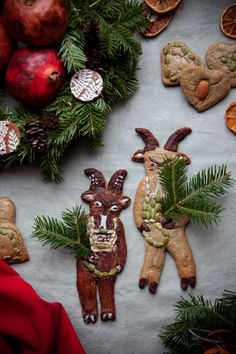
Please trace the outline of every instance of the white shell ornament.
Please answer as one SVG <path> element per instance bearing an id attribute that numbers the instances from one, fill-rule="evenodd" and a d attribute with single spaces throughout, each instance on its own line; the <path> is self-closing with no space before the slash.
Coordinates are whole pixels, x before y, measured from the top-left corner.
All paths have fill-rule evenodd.
<path id="1" fill-rule="evenodd" d="M 82 69 L 74 74 L 71 79 L 70 84 L 70 88 L 73 95 L 79 100 L 84 102 L 88 102 L 91 101 L 100 95 L 103 89 L 103 80 L 101 76 L 98 72 L 88 69 Z"/>
<path id="2" fill-rule="evenodd" d="M 3 120 L 4 121 L 0 121 L 0 155 L 6 155 L 16 150 L 20 142 L 20 134 L 19 130 L 15 124 L 9 121 Z"/>

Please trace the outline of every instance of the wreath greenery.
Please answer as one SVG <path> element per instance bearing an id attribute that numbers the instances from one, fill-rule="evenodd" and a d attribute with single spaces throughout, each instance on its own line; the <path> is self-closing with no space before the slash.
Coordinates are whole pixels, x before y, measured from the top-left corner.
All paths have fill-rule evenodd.
<path id="1" fill-rule="evenodd" d="M 105 126 L 105 119 L 115 101 L 128 98 L 137 88 L 138 82 L 135 76 L 140 56 L 142 52 L 140 40 L 135 32 L 143 33 L 148 26 L 148 22 L 143 11 L 143 5 L 136 0 L 84 0 L 65 0 L 69 16 L 69 21 L 67 31 L 56 47 L 63 60 L 67 75 L 63 88 L 54 102 L 41 111 L 34 111 L 20 107 L 12 111 L 2 105 L 0 107 L 0 120 L 9 120 L 16 124 L 21 134 L 21 144 L 15 152 L 1 158 L 1 166 L 8 167 L 14 164 L 38 164 L 44 179 L 60 182 L 62 178 L 60 171 L 60 160 L 71 144 L 77 140 L 84 141 L 89 146 L 96 147 L 101 145 L 101 136 Z M 98 71 L 103 78 L 104 84 L 102 95 L 94 101 L 86 103 L 81 102 L 72 96 L 69 85 L 71 76 L 77 71 L 84 68 L 89 68 Z M 45 151 L 39 153 L 33 149 L 25 133 L 25 123 L 32 121 L 40 121 L 45 111 L 53 113 L 59 119 L 59 125 L 54 129 L 43 128 L 47 137 Z"/>

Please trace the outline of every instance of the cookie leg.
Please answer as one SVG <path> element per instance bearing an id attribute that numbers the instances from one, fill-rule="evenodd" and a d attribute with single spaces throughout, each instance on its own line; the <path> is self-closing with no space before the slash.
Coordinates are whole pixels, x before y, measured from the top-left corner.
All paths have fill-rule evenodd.
<path id="1" fill-rule="evenodd" d="M 98 315 L 97 303 L 96 294 L 96 278 L 89 270 L 84 267 L 83 262 L 82 260 L 78 259 L 77 262 L 77 288 L 82 308 L 83 318 L 85 323 L 89 324 L 90 323 L 94 323 L 97 321 Z"/>
<path id="2" fill-rule="evenodd" d="M 99 278 L 98 281 L 98 289 L 100 301 L 101 309 L 101 320 L 104 321 L 110 321 L 108 320 L 114 321 L 116 317 L 115 303 L 114 298 L 114 287 L 116 279 L 116 277 L 110 277 L 108 278 Z"/>
<path id="3" fill-rule="evenodd" d="M 140 274 L 139 279 L 139 286 L 140 288 L 144 288 L 148 283 L 149 287 L 149 291 L 152 293 L 155 293 L 159 282 L 164 262 L 165 258 L 165 253 L 164 249 L 158 249 L 151 245 L 147 243 L 147 240 L 145 243 L 145 253 L 144 260 Z"/>
<path id="4" fill-rule="evenodd" d="M 152 256 L 152 264 L 148 273 L 149 283 L 149 291 L 154 294 L 156 293 L 157 288 L 161 275 L 165 259 L 165 249 L 163 248 L 155 248 L 152 246 L 150 246 L 154 248 Z"/>
<path id="5" fill-rule="evenodd" d="M 183 229 L 179 229 L 174 236 L 170 240 L 167 246 L 168 251 L 173 257 L 175 261 L 177 268 L 181 281 L 181 287 L 183 290 L 187 290 L 189 284 L 194 289 L 196 282 L 196 270 L 195 263 L 193 257 L 192 252 Z"/>

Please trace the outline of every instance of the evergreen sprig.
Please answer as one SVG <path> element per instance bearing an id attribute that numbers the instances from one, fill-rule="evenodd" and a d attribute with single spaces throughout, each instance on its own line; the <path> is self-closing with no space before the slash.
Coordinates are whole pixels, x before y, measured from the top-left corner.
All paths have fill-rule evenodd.
<path id="1" fill-rule="evenodd" d="M 62 221 L 56 219 L 51 217 L 42 216 L 35 219 L 35 223 L 34 230 L 31 236 L 41 241 L 43 245 L 49 245 L 53 249 L 60 247 L 64 247 L 68 249 L 78 257 L 82 257 L 88 255 L 90 252 L 90 247 L 89 240 L 87 234 L 87 221 L 86 212 L 80 207 L 77 206 L 71 210 L 68 209 L 62 213 Z"/>
<path id="2" fill-rule="evenodd" d="M 214 198 L 225 194 L 228 188 L 232 185 L 233 181 L 231 177 L 231 173 L 227 171 L 226 165 L 218 166 L 212 166 L 205 170 L 200 171 L 189 180 L 187 178 L 187 167 L 183 159 L 177 158 L 172 160 L 165 160 L 160 171 L 160 183 L 165 194 L 161 201 L 163 215 L 168 218 L 178 219 L 183 214 L 191 218 L 194 223 L 200 226 L 203 225 L 207 227 L 212 225 L 213 223 L 217 223 L 219 219 L 219 215 L 223 209 L 221 205 L 215 202 Z"/>
<path id="3" fill-rule="evenodd" d="M 111 110 L 111 104 L 120 99 L 126 99 L 136 91 L 138 84 L 136 73 L 139 59 L 142 51 L 140 41 L 135 32 L 144 32 L 148 25 L 148 21 L 143 13 L 143 5 L 137 0 L 93 0 L 82 1 L 78 0 L 65 0 L 69 18 L 67 31 L 59 42 L 56 48 L 63 60 L 66 71 L 66 81 L 61 91 L 55 100 L 43 110 L 35 112 L 21 107 L 11 112 L 6 112 L 4 108 L 0 105 L 0 120 L 9 119 L 17 125 L 21 134 L 21 143 L 15 152 L 1 159 L 1 166 L 8 167 L 14 164 L 34 164 L 39 165 L 40 171 L 44 179 L 58 182 L 62 180 L 60 168 L 60 162 L 63 156 L 72 144 L 78 140 L 88 145 L 99 146 L 104 129 L 107 115 Z M 79 101 L 71 94 L 69 85 L 71 76 L 80 69 L 87 67 L 88 58 L 86 56 L 86 30 L 88 23 L 93 23 L 98 31 L 99 41 L 104 52 L 105 58 L 98 69 L 103 79 L 104 85 L 101 96 L 94 101 L 85 103 Z M 25 135 L 24 126 L 27 121 L 34 120 L 40 120 L 45 110 L 53 113 L 59 118 L 59 127 L 52 131 L 46 130 L 47 140 L 46 153 L 42 154 L 34 153 Z"/>
<path id="4" fill-rule="evenodd" d="M 191 294 L 189 296 L 190 299 L 181 298 L 175 305 L 176 317 L 175 321 L 167 325 L 163 326 L 160 335 L 160 337 L 166 348 L 170 349 L 169 354 L 198 354 L 202 352 L 201 348 L 204 341 L 199 337 L 194 337 L 191 332 L 193 328 L 195 332 L 200 331 L 207 333 L 214 330 L 221 329 L 227 329 L 232 331 L 236 331 L 236 292 L 225 290 L 222 298 L 217 299 L 213 302 L 204 298 L 203 296 L 195 296 Z"/>

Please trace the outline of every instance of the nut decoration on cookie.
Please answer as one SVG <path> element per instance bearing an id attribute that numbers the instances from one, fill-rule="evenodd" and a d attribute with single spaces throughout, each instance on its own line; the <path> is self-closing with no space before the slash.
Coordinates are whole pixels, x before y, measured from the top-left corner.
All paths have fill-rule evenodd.
<path id="1" fill-rule="evenodd" d="M 16 209 L 14 204 L 12 200 L 4 196 L 0 196 L 0 259 L 1 259 L 10 264 L 13 263 L 18 263 L 30 260 L 29 259 L 28 253 L 24 243 L 24 241 L 21 232 L 15 224 L 16 213 Z"/>
<path id="2" fill-rule="evenodd" d="M 197 224 L 207 226 L 218 220 L 218 216 L 222 208 L 209 198 L 225 193 L 226 189 L 232 184 L 230 174 L 224 165 L 218 168 L 211 167 L 206 171 L 201 171 L 188 182 L 186 177 L 187 169 L 186 165 L 191 161 L 187 155 L 177 152 L 178 144 L 191 132 L 191 128 L 181 128 L 175 131 L 169 138 L 163 148 L 159 147 L 159 142 L 149 130 L 137 127 L 136 131 L 141 137 L 145 144 L 144 148 L 135 152 L 132 158 L 133 161 L 144 163 L 146 174 L 137 188 L 133 210 L 136 225 L 143 235 L 145 240 L 145 255 L 139 278 L 139 287 L 144 288 L 147 284 L 151 293 L 155 293 L 157 289 L 165 259 L 165 251 L 169 252 L 174 258 L 181 281 L 181 289 L 186 290 L 190 286 L 194 289 L 196 281 L 196 268 L 191 249 L 186 238 L 185 227 L 191 219 Z"/>
<path id="3" fill-rule="evenodd" d="M 130 197 L 122 195 L 123 184 L 127 174 L 127 170 L 119 170 L 115 172 L 107 183 L 102 173 L 95 169 L 91 168 L 85 170 L 85 174 L 89 177 L 91 183 L 89 189 L 82 194 L 81 198 L 90 205 L 90 213 L 87 215 L 82 209 L 77 207 L 72 210 L 68 210 L 62 214 L 63 223 L 55 219 L 48 217 L 37 217 L 35 224 L 35 229 L 32 236 L 37 238 L 45 244 L 49 244 L 53 248 L 63 246 L 71 250 L 77 257 L 77 287 L 82 307 L 83 318 L 86 324 L 97 322 L 98 317 L 97 290 L 99 295 L 101 319 L 103 321 L 113 321 L 116 317 L 116 311 L 114 297 L 114 288 L 117 274 L 122 271 L 126 261 L 127 251 L 124 229 L 123 225 L 119 218 L 120 211 L 130 205 Z"/>

